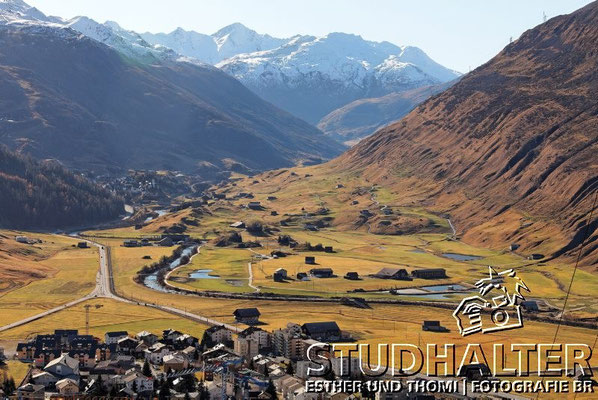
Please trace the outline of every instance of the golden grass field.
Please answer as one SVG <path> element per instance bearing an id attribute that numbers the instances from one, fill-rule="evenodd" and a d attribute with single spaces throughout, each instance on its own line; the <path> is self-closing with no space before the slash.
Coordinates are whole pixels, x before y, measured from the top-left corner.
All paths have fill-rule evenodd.
<path id="1" fill-rule="evenodd" d="M 78 240 L 64 236 L 30 233 L 23 233 L 29 237 L 42 239 L 42 243 L 30 245 L 18 243 L 13 239 L 17 232 L 2 231 L 3 238 L 0 244 L 0 274 L 3 278 L 1 282 L 8 282 L 8 286 L 0 294 L 0 325 L 4 325 L 79 298 L 91 292 L 95 286 L 95 279 L 98 268 L 98 253 L 95 247 L 81 249 L 72 246 L 77 244 Z"/>

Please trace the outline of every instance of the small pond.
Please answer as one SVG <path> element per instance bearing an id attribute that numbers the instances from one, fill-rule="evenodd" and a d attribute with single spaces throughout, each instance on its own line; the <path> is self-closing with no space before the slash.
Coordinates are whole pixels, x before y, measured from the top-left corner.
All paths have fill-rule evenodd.
<path id="1" fill-rule="evenodd" d="M 199 269 L 189 274 L 190 279 L 191 278 L 196 279 L 219 279 L 219 276 L 211 275 L 209 274 L 214 270 L 210 269 Z"/>
<path id="2" fill-rule="evenodd" d="M 477 260 L 483 258 L 483 257 L 478 256 L 470 255 L 455 253 L 442 253 L 442 256 L 448 258 L 459 261 L 470 261 Z"/>

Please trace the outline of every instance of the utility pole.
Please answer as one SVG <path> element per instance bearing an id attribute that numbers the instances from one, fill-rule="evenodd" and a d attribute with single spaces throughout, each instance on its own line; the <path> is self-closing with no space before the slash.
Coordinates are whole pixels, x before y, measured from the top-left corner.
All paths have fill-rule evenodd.
<path id="1" fill-rule="evenodd" d="M 547 17 L 545 12 L 543 12 L 543 22 L 546 22 L 547 21 Z"/>
<path id="2" fill-rule="evenodd" d="M 85 309 L 86 317 L 85 328 L 86 326 L 86 335 L 89 335 L 89 309 L 95 306 L 90 305 L 89 303 L 82 307 Z M 96 304 L 95 307 L 95 309 L 99 309 L 100 308 L 104 306 L 100 304 Z"/>

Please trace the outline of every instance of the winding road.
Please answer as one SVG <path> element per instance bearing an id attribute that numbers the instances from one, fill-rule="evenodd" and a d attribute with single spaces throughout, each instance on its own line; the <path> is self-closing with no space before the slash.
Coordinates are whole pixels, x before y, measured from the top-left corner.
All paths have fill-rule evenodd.
<path id="1" fill-rule="evenodd" d="M 110 248 L 102 245 L 98 243 L 86 240 L 88 243 L 97 247 L 99 251 L 99 269 L 96 278 L 96 285 L 91 293 L 78 299 L 35 315 L 0 327 L 0 332 L 15 328 L 29 323 L 84 302 L 96 298 L 106 298 L 127 303 L 156 309 L 191 320 L 197 322 L 210 325 L 222 325 L 235 332 L 241 332 L 242 328 L 193 313 L 170 306 L 134 301 L 125 297 L 118 295 L 115 290 L 112 272 L 112 262 L 110 254 Z"/>

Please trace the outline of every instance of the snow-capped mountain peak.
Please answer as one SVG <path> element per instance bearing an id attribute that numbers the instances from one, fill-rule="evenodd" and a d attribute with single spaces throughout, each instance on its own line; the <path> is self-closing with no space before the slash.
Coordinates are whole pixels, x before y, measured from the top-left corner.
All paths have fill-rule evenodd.
<path id="1" fill-rule="evenodd" d="M 21 0 L 0 0 L 0 22 L 13 22 L 36 21 L 52 22 L 54 18 L 49 18 L 36 8 L 28 5 L 28 4 Z"/>

